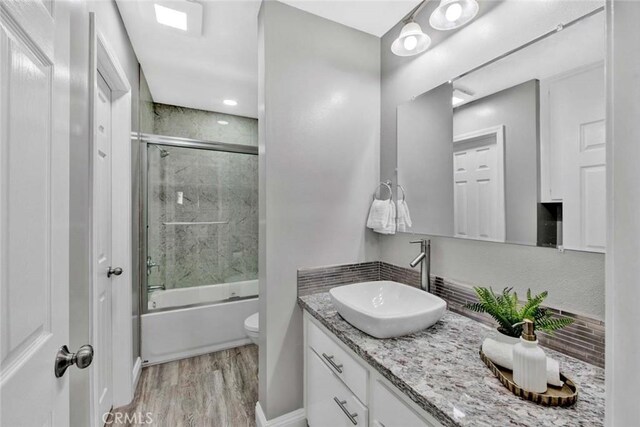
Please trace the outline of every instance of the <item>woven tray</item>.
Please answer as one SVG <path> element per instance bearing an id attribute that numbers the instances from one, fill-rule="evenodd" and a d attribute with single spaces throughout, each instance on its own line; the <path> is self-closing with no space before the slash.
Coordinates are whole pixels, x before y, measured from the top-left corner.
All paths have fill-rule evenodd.
<path id="1" fill-rule="evenodd" d="M 514 383 L 512 371 L 496 365 L 480 350 L 480 357 L 483 361 L 496 376 L 504 386 L 517 396 L 541 405 L 567 407 L 576 403 L 578 396 L 578 388 L 572 381 L 560 373 L 560 378 L 564 383 L 562 387 L 557 387 L 549 385 L 546 393 L 541 394 L 524 390 Z"/>

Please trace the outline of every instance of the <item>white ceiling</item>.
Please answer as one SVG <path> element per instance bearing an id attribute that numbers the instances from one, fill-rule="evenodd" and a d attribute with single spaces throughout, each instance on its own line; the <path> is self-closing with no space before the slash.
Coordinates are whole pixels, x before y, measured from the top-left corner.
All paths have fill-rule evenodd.
<path id="1" fill-rule="evenodd" d="M 203 7 L 203 35 L 195 36 L 158 24 L 155 19 L 153 4 L 159 3 L 168 7 L 182 3 L 186 0 L 116 0 L 134 49 L 145 75 L 155 102 L 257 118 L 257 17 L 262 0 L 199 0 Z M 287 4 L 325 18 L 377 36 L 382 36 L 418 4 L 421 0 L 282 0 Z M 238 105 L 233 107 L 222 104 L 224 99 L 238 100 Z"/>
<path id="2" fill-rule="evenodd" d="M 409 13 L 422 0 L 280 0 L 281 2 L 322 17 L 379 37 L 383 35 Z"/>
<path id="3" fill-rule="evenodd" d="M 152 0 L 116 0 L 134 49 L 148 82 L 150 90 L 155 102 L 257 118 L 258 63 L 257 52 L 257 17 L 261 0 L 203 1 L 203 33 L 200 37 L 187 35 L 180 31 L 156 23 Z M 222 104 L 224 99 L 238 100 L 238 105 L 233 107 Z M 180 3 L 185 0 L 158 0 L 157 2 L 170 7 L 172 2 Z"/>

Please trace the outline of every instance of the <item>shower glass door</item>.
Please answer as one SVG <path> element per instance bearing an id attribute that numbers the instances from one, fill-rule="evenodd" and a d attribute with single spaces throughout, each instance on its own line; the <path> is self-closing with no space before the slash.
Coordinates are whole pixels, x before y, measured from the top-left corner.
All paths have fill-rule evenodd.
<path id="1" fill-rule="evenodd" d="M 143 262 L 146 270 L 146 298 L 142 299 L 145 312 L 253 297 L 257 296 L 258 246 L 258 170 L 257 153 L 233 152 L 199 148 L 207 145 L 202 143 L 195 147 L 170 145 L 148 142 L 146 150 L 147 169 L 146 184 L 146 258 Z"/>

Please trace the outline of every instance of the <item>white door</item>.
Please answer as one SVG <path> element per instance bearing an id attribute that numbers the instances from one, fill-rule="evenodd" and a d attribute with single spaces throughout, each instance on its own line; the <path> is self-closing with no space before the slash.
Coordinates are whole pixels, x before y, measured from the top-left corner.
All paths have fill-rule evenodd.
<path id="1" fill-rule="evenodd" d="M 503 133 L 501 127 L 497 130 L 476 132 L 472 134 L 455 137 L 453 156 L 454 202 L 454 232 L 456 237 L 498 241 L 505 241 L 504 183 L 504 170 L 502 138 Z"/>
<path id="2" fill-rule="evenodd" d="M 549 91 L 550 103 L 553 108 L 550 133 L 553 143 L 561 146 L 562 160 L 563 234 L 563 246 L 568 249 L 604 252 L 606 237 L 606 155 L 604 69 L 601 64 L 571 75 L 551 83 Z"/>
<path id="3" fill-rule="evenodd" d="M 94 180 L 94 236 L 95 254 L 94 331 L 94 338 L 95 356 L 94 363 L 95 407 L 96 425 L 102 424 L 103 415 L 109 411 L 113 402 L 112 349 L 112 279 L 108 274 L 112 259 L 112 195 L 111 191 L 112 181 L 111 177 L 112 165 L 111 149 L 112 145 L 112 92 L 102 76 L 98 72 L 95 105 L 95 131 Z"/>
<path id="4" fill-rule="evenodd" d="M 69 81 L 68 77 L 69 57 L 69 12 L 64 2 L 52 0 L 0 1 L 0 331 L 0 425 L 9 427 L 24 426 L 66 426 L 69 422 L 69 373 L 59 378 L 54 377 L 54 359 L 59 348 L 69 342 L 69 327 Z"/>

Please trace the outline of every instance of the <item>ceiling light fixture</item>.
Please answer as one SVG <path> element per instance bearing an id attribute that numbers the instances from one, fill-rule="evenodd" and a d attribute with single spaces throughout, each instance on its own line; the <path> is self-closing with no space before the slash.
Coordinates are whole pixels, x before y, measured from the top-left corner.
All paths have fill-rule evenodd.
<path id="1" fill-rule="evenodd" d="M 230 99 L 226 99 L 222 102 L 226 105 L 231 106 L 235 106 L 239 103 L 235 100 Z"/>
<path id="2" fill-rule="evenodd" d="M 411 56 L 416 55 L 425 51 L 429 48 L 431 41 L 430 37 L 423 32 L 419 24 L 414 21 L 414 17 L 423 9 L 427 2 L 427 0 L 423 0 L 402 20 L 403 26 L 397 39 L 392 44 L 391 49 L 394 54 L 400 56 Z"/>
<path id="3" fill-rule="evenodd" d="M 222 120 L 218 120 L 217 123 L 221 125 L 228 125 L 229 123 L 228 121 Z"/>
<path id="4" fill-rule="evenodd" d="M 158 4 L 154 4 L 155 13 L 157 22 L 163 25 L 182 30 L 183 31 L 187 31 L 187 14 L 184 12 L 166 7 Z"/>
<path id="5" fill-rule="evenodd" d="M 441 0 L 440 4 L 433 12 L 430 17 L 429 23 L 434 29 L 446 31 L 458 28 L 466 24 L 475 18 L 479 10 L 479 6 L 477 0 Z"/>

